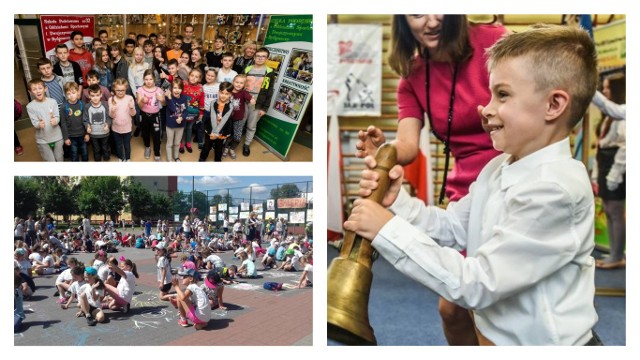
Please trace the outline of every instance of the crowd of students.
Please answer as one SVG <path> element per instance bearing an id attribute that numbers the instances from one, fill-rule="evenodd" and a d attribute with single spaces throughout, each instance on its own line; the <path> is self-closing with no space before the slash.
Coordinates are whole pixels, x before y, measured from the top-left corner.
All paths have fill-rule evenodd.
<path id="1" fill-rule="evenodd" d="M 248 40 L 243 46 L 243 54 L 236 57 L 231 52 L 225 52 L 226 39 L 220 35 L 214 40 L 214 50 L 205 53 L 200 40 L 193 38 L 193 25 L 185 25 L 185 36 L 176 35 L 168 45 L 165 34 L 131 34 L 124 42 L 108 43 L 108 33 L 102 29 L 92 43 L 92 52 L 86 49 L 81 32 L 75 31 L 70 34 L 71 50 L 64 42 L 55 47 L 56 58 L 54 62 L 45 57 L 38 60 L 37 66 L 41 76 L 28 82 L 28 89 L 33 99 L 26 108 L 35 131 L 37 147 L 43 161 L 88 161 L 88 147 L 93 148 L 94 161 L 110 161 L 113 154 L 122 162 L 130 161 L 132 137 L 142 136 L 145 159 L 161 160 L 161 143 L 165 140 L 165 161 L 180 161 L 180 154 L 193 151 L 192 142 L 196 142 L 200 152 L 199 161 L 206 161 L 210 151 L 214 150 L 214 161 L 221 161 L 223 156 L 236 160 L 236 150 L 245 131 L 242 156 L 250 156 L 250 148 L 259 119 L 266 113 L 273 94 L 275 71 L 266 65 L 270 50 Z M 21 155 L 24 150 L 15 134 L 15 153 Z"/>
<path id="2" fill-rule="evenodd" d="M 37 221 L 31 216 L 27 219 L 16 218 L 14 224 L 14 273 L 15 277 L 14 306 L 14 331 L 18 332 L 25 317 L 23 304 L 37 289 L 34 280 L 35 276 L 58 274 L 54 282 L 57 301 L 64 310 L 74 306 L 75 300 L 79 309 L 76 316 L 85 317 L 89 327 L 105 321 L 108 315 L 104 310 L 129 312 L 139 273 L 135 263 L 123 256 L 117 257 L 110 254 L 132 247 L 152 250 L 157 264 L 157 276 L 160 300 L 169 301 L 181 313 L 177 324 L 187 327 L 191 321 L 196 329 L 205 328 L 211 317 L 211 310 L 218 308 L 226 310 L 222 296 L 225 284 L 237 282 L 236 278 L 258 278 L 258 270 L 265 271 L 272 269 L 301 272 L 296 288 L 311 287 L 313 280 L 313 239 L 308 236 L 283 236 L 279 231 L 260 231 L 256 220 L 256 231 L 245 231 L 243 222 L 239 221 L 230 229 L 228 221 L 222 232 L 217 233 L 204 221 L 186 216 L 183 222 L 174 228 L 168 226 L 169 221 L 159 220 L 154 235 L 151 220 L 141 220 L 142 231 L 138 234 L 125 233 L 124 222 L 122 232 L 117 231 L 113 221 L 107 221 L 94 228 L 87 217 L 77 226 L 58 232 L 51 220 L 45 217 Z M 86 265 L 71 255 L 82 252 L 92 253 L 95 257 Z M 233 252 L 237 264 L 227 264 L 215 253 Z M 177 258 L 181 264 L 174 266 L 170 263 Z"/>

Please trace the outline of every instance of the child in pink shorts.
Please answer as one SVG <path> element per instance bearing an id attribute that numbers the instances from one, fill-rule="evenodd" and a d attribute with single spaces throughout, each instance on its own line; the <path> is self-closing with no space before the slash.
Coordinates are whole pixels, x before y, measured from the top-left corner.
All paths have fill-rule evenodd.
<path id="1" fill-rule="evenodd" d="M 197 285 L 196 271 L 193 269 L 185 269 L 178 273 L 177 277 L 172 279 L 172 283 L 177 293 L 177 298 L 180 317 L 177 323 L 184 327 L 190 326 L 188 320 L 193 323 L 196 330 L 202 329 L 206 327 L 211 317 L 211 311 L 208 297 L 202 289 Z M 178 278 L 180 278 L 181 285 L 186 287 L 183 292 L 180 286 Z"/>

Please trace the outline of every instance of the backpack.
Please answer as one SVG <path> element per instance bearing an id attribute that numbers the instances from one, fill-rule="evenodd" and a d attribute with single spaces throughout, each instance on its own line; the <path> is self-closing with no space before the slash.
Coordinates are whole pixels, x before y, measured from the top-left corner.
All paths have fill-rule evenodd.
<path id="1" fill-rule="evenodd" d="M 271 282 L 266 282 L 263 284 L 263 288 L 267 290 L 277 291 L 282 290 L 283 283 Z"/>

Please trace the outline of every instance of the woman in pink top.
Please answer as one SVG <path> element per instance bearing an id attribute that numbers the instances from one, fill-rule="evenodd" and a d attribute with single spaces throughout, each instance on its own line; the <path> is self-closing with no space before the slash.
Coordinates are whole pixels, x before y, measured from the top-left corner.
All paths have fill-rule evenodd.
<path id="1" fill-rule="evenodd" d="M 398 162 L 405 166 L 418 157 L 420 131 L 424 124 L 425 113 L 435 136 L 445 144 L 446 165 L 448 165 L 450 153 L 456 158 L 452 172 L 446 173 L 440 198 L 441 203 L 445 194 L 453 202 L 467 194 L 470 185 L 487 162 L 499 153 L 494 149 L 490 137 L 484 132 L 477 110 L 478 105 L 490 101 L 489 78 L 486 63 L 485 49 L 493 45 L 507 30 L 502 26 L 469 24 L 465 15 L 395 15 L 393 19 L 389 61 L 389 66 L 401 76 L 397 90 L 399 121 L 396 140 L 393 142 L 398 151 Z M 473 322 L 467 310 L 440 298 L 439 308 L 447 341 L 452 345 L 478 345 Z M 366 131 L 360 131 L 357 156 L 362 157 L 374 153 L 378 146 L 386 141 L 382 131 L 371 125 Z"/>

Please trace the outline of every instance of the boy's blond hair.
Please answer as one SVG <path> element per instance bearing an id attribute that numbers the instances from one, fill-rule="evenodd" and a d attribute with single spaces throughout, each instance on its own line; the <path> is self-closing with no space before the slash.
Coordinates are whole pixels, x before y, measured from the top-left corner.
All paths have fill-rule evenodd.
<path id="1" fill-rule="evenodd" d="M 526 55 L 530 67 L 526 71 L 532 72 L 536 85 L 536 91 L 547 91 L 551 89 L 561 89 L 567 92 L 571 98 L 568 116 L 568 124 L 571 129 L 580 121 L 591 101 L 596 89 L 598 79 L 597 66 L 597 55 L 594 44 L 587 32 L 581 29 L 567 26 L 547 25 L 539 24 L 526 31 L 505 36 L 487 50 L 488 60 L 488 68 L 490 72 L 502 61 Z"/>
<path id="2" fill-rule="evenodd" d="M 67 83 L 63 85 L 64 92 L 65 94 L 69 93 L 72 90 L 78 91 L 79 90 L 79 86 L 76 82 L 72 81 Z"/>

